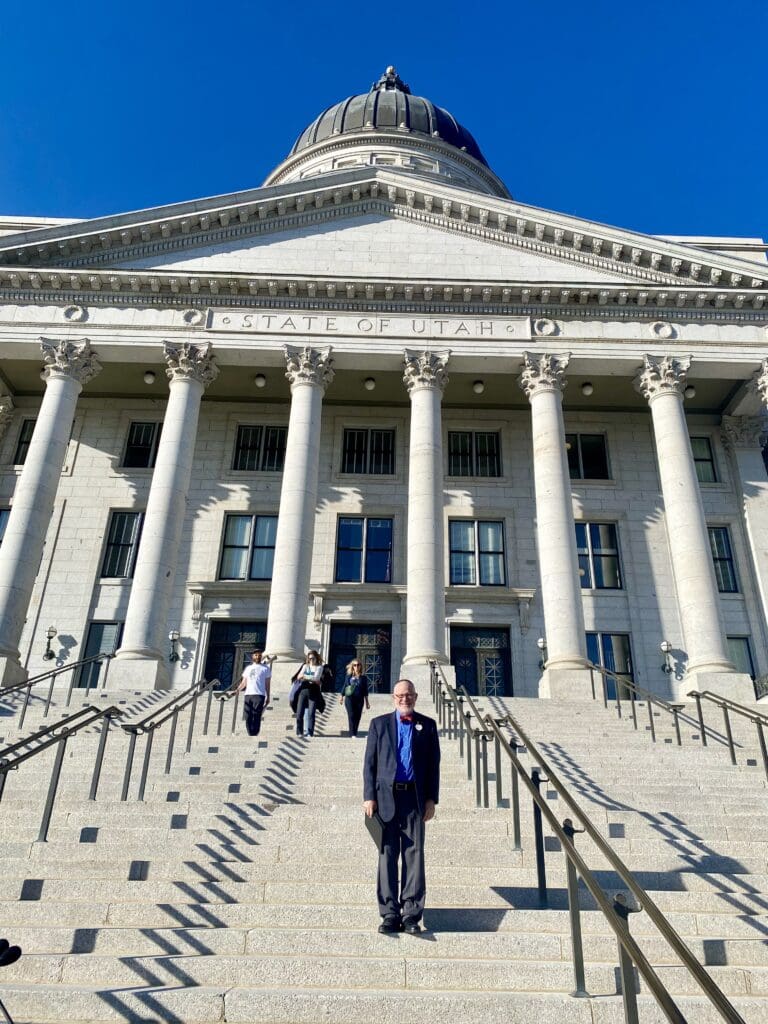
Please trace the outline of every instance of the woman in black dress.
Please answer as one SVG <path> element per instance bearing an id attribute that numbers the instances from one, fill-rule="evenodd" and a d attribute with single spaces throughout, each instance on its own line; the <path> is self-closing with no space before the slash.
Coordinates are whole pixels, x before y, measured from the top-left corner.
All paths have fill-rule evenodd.
<path id="1" fill-rule="evenodd" d="M 369 694 L 367 677 L 362 672 L 362 663 L 355 659 L 347 667 L 347 673 L 340 701 L 345 705 L 348 717 L 349 733 L 351 737 L 357 736 L 360 721 L 362 714 L 363 706 L 370 710 L 368 695 Z"/>

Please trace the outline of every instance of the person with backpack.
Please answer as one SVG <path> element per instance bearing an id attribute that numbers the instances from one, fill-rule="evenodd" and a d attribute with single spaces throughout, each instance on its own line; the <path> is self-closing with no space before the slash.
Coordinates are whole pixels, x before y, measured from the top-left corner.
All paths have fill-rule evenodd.
<path id="1" fill-rule="evenodd" d="M 363 665 L 358 659 L 354 659 L 347 667 L 347 673 L 343 690 L 339 702 L 344 704 L 347 712 L 350 738 L 358 736 L 358 730 L 364 705 L 370 711 L 368 679 L 362 672 Z"/>

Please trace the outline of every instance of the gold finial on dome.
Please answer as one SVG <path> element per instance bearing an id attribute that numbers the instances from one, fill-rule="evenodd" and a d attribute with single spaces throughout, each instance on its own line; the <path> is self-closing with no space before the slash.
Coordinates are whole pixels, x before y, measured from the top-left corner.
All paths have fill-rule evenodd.
<path id="1" fill-rule="evenodd" d="M 372 84 L 371 91 L 399 91 L 409 95 L 411 91 L 406 83 L 402 81 L 393 65 L 389 65 L 378 81 Z"/>

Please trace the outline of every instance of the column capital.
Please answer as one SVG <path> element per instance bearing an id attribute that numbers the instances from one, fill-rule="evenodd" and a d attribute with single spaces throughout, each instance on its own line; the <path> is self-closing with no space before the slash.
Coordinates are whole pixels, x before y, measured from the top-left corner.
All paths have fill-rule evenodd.
<path id="1" fill-rule="evenodd" d="M 682 398 L 688 371 L 692 361 L 690 356 L 676 357 L 670 355 L 656 356 L 645 354 L 643 367 L 639 370 L 633 382 L 635 388 L 649 403 L 662 394 L 676 394 Z"/>
<path id="2" fill-rule="evenodd" d="M 768 420 L 760 416 L 722 416 L 721 428 L 724 444 L 731 449 L 759 449 L 762 445 L 768 432 Z"/>
<path id="3" fill-rule="evenodd" d="M 517 382 L 530 401 L 536 394 L 546 391 L 557 391 L 562 392 L 567 385 L 565 377 L 565 372 L 570 360 L 570 353 L 554 354 L 523 352 L 523 368 Z"/>
<path id="4" fill-rule="evenodd" d="M 217 378 L 219 370 L 212 353 L 210 343 L 197 344 L 185 343 L 179 344 L 172 342 L 164 341 L 164 355 L 167 365 L 166 373 L 171 383 L 181 380 L 193 380 L 201 384 L 205 388 Z"/>
<path id="5" fill-rule="evenodd" d="M 89 339 L 85 338 L 76 343 L 65 339 L 55 340 L 42 337 L 39 339 L 43 355 L 44 367 L 40 375 L 46 382 L 54 377 L 65 377 L 75 380 L 82 386 L 92 379 L 102 368 L 91 348 Z"/>
<path id="6" fill-rule="evenodd" d="M 760 397 L 764 406 L 768 407 L 768 358 L 762 360 L 760 368 L 753 373 L 749 387 L 756 392 Z"/>
<path id="7" fill-rule="evenodd" d="M 320 387 L 325 391 L 332 381 L 335 375 L 331 356 L 332 348 L 314 349 L 308 345 L 301 348 L 285 345 L 283 349 L 286 360 L 286 377 L 289 381 L 292 389 L 296 386 L 303 384 Z"/>
<path id="8" fill-rule="evenodd" d="M 8 395 L 0 395 L 0 441 L 4 436 L 6 431 L 12 419 L 15 406 L 12 397 Z"/>
<path id="9" fill-rule="evenodd" d="M 438 389 L 443 392 L 449 379 L 447 372 L 447 365 L 451 352 L 447 350 L 439 352 L 422 351 L 405 349 L 403 355 L 404 372 L 403 382 L 409 394 L 420 388 L 429 388 Z"/>

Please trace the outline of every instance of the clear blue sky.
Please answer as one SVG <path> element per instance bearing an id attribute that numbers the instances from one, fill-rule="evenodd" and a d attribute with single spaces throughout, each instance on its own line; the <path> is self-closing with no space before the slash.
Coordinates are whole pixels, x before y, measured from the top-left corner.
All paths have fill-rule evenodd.
<path id="1" fill-rule="evenodd" d="M 392 62 L 413 91 L 448 109 L 473 132 L 491 165 L 520 201 L 650 233 L 768 235 L 766 87 L 768 0 L 666 0 L 602 0 L 490 3 L 266 3 L 244 0 L 134 0 L 122 3 L 4 0 L 0 33 L 0 214 L 90 217 L 255 187 L 287 153 L 301 129 L 327 105 L 364 90 Z"/>

